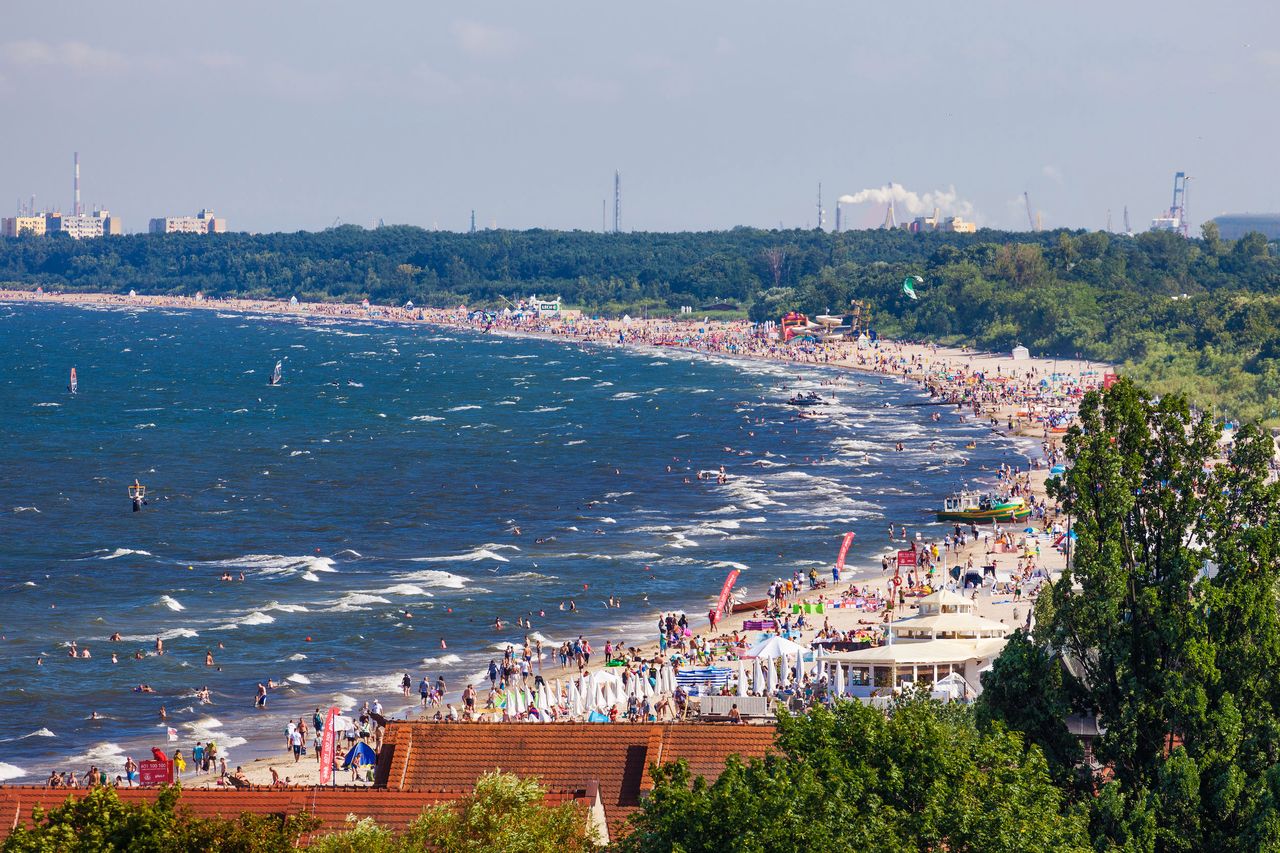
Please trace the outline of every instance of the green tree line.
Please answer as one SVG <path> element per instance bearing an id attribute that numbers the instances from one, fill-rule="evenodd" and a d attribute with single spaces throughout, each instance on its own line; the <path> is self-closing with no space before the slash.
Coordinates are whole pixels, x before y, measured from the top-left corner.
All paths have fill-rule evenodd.
<path id="1" fill-rule="evenodd" d="M 870 305 L 874 328 L 885 334 L 1000 350 L 1021 343 L 1040 356 L 1080 356 L 1117 363 L 1158 392 L 1184 390 L 1201 405 L 1241 418 L 1280 419 L 1280 257 L 1258 233 L 1226 242 L 1210 222 L 1199 239 L 1187 240 L 1167 231 L 1129 237 L 1101 232 L 980 232 L 972 235 L 894 231 L 775 231 L 741 228 L 721 232 L 609 234 L 539 230 L 454 233 L 399 226 L 372 229 L 344 226 L 319 232 L 204 235 L 137 235 L 78 241 L 60 235 L 0 240 L 0 282 L 68 290 L 288 298 L 312 301 L 369 299 L 382 304 L 501 306 L 504 298 L 534 293 L 555 294 L 593 314 L 674 314 L 680 306 L 735 305 L 756 320 L 775 319 L 786 311 L 843 314 L 855 299 Z M 899 289 L 905 275 L 921 275 L 918 301 L 907 299 Z"/>

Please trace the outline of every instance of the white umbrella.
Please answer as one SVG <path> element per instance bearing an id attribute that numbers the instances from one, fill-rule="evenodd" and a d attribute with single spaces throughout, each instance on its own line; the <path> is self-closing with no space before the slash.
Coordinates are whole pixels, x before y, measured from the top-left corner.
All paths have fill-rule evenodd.
<path id="1" fill-rule="evenodd" d="M 566 709 L 569 716 L 573 717 L 577 716 L 581 713 L 580 706 L 580 694 L 576 680 L 571 678 L 567 682 L 567 687 L 568 691 L 566 703 Z"/>
<path id="2" fill-rule="evenodd" d="M 654 685 L 650 680 L 650 676 L 654 676 L 656 682 L 658 673 L 656 669 L 650 668 L 642 679 L 641 687 L 641 694 L 640 698 L 650 698 L 654 695 L 655 689 Z"/>
<path id="3" fill-rule="evenodd" d="M 557 678 L 552 681 L 551 703 L 556 706 L 560 706 L 562 703 L 562 687 L 560 679 Z"/>
<path id="4" fill-rule="evenodd" d="M 662 670 L 663 676 L 662 688 L 659 692 L 675 693 L 676 679 L 673 667 L 669 664 L 665 664 Z"/>
<path id="5" fill-rule="evenodd" d="M 835 691 L 837 696 L 843 696 L 845 693 L 845 683 L 843 666 L 837 662 L 835 665 Z"/>
<path id="6" fill-rule="evenodd" d="M 786 654 L 792 654 L 803 651 L 803 646 L 788 639 L 774 635 L 756 643 L 744 655 L 745 657 L 767 659 L 780 657 Z"/>
<path id="7" fill-rule="evenodd" d="M 765 677 L 766 694 L 772 694 L 775 692 L 776 686 L 775 659 L 767 659 L 764 670 Z"/>
<path id="8" fill-rule="evenodd" d="M 764 681 L 764 677 L 760 660 L 758 658 L 753 660 L 752 665 L 752 683 L 754 692 L 758 694 L 762 694 L 765 688 Z"/>
<path id="9" fill-rule="evenodd" d="M 736 696 L 743 697 L 747 696 L 747 690 L 745 669 L 745 665 L 743 659 L 739 658 L 737 662 L 737 687 Z"/>

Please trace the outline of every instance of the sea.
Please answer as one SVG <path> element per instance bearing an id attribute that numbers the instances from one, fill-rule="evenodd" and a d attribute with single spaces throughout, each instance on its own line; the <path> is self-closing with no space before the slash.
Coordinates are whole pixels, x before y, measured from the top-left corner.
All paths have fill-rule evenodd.
<path id="1" fill-rule="evenodd" d="M 702 356 L 670 348 L 632 348 L 358 320 L 295 319 L 205 310 L 82 307 L 0 303 L 0 480 L 0 781 L 39 782 L 52 770 L 120 767 L 125 758 L 214 738 L 233 764 L 279 750 L 285 720 L 333 705 L 348 709 L 378 698 L 393 715 L 405 706 L 399 680 L 445 677 L 451 692 L 480 679 L 489 661 L 527 635 L 548 647 L 575 638 L 652 641 L 658 616 L 675 609 L 705 615 L 730 570 L 740 570 L 737 592 L 757 598 L 773 579 L 815 567 L 827 577 L 845 532 L 856 532 L 848 568 L 878 578 L 889 525 L 939 532 L 933 515 L 945 493 L 993 480 L 995 467 L 1028 450 L 934 405 L 913 384 L 847 371 Z M 787 398 L 810 390 L 831 401 L 802 413 Z M 147 504 L 134 513 L 127 489 L 136 480 L 146 486 Z M 254 709 L 255 687 L 274 681 L 266 712 Z M 78 370 L 78 394 L 67 391 L 71 368 Z M 284 381 L 267 383 L 278 360 Z M 72 642 L 92 657 L 68 657 Z"/>

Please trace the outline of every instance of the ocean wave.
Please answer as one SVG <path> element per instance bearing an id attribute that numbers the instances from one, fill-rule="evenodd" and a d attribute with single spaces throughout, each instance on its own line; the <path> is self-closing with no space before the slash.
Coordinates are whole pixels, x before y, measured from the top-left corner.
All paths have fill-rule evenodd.
<path id="1" fill-rule="evenodd" d="M 531 410 L 530 413 L 547 413 L 557 411 L 564 409 L 564 406 L 541 406 Z"/>
<path id="2" fill-rule="evenodd" d="M 390 600 L 379 596 L 366 593 L 354 592 L 344 594 L 341 598 L 329 603 L 335 606 L 356 606 L 370 604 L 389 604 Z"/>
<path id="3" fill-rule="evenodd" d="M 133 555 L 144 556 L 153 556 L 150 552 L 143 550 L 138 550 L 126 548 L 117 548 L 109 553 L 101 555 L 96 559 L 107 560 L 116 559 L 121 557 Z"/>
<path id="4" fill-rule="evenodd" d="M 198 632 L 190 628 L 180 627 L 163 631 L 158 633 L 126 635 L 121 637 L 121 642 L 130 643 L 146 643 L 151 642 L 158 638 L 165 641 L 182 638 L 194 638 L 199 636 Z"/>
<path id="5" fill-rule="evenodd" d="M 586 440 L 579 439 L 581 440 L 576 440 L 565 442 L 564 446 L 573 446 L 580 445 L 586 443 Z"/>
<path id="6" fill-rule="evenodd" d="M 462 663 L 462 658 L 455 654 L 447 654 L 436 657 L 427 657 L 422 659 L 421 665 L 425 667 L 446 666 Z"/>
<path id="7" fill-rule="evenodd" d="M 445 420 L 441 417 L 428 415 L 418 415 L 409 417 L 409 421 L 426 422 L 436 422 Z"/>
<path id="8" fill-rule="evenodd" d="M 723 561 L 715 561 L 709 564 L 712 568 L 729 569 L 736 569 L 740 571 L 749 571 L 749 566 L 739 562 L 725 560 Z"/>
<path id="9" fill-rule="evenodd" d="M 0 782 L 6 781 L 23 777 L 28 774 L 25 770 L 15 765 L 0 761 Z"/>
<path id="10" fill-rule="evenodd" d="M 95 764 L 101 766 L 106 763 L 117 760 L 117 757 L 123 755 L 124 751 L 118 744 L 110 742 L 100 742 L 90 747 L 86 752 L 66 760 L 66 763 L 74 767 L 80 767 Z"/>
<path id="11" fill-rule="evenodd" d="M 337 572 L 332 558 L 317 556 L 301 556 L 249 554 L 228 559 L 207 562 L 202 564 L 216 567 L 240 569 L 266 575 L 295 575 L 304 572 Z"/>
<path id="12" fill-rule="evenodd" d="M 449 412 L 458 412 L 470 410 L 477 410 L 483 407 L 479 405 L 470 404 L 466 405 L 463 405 L 450 408 L 445 411 Z"/>
<path id="13" fill-rule="evenodd" d="M 180 602 L 168 595 L 163 595 L 155 602 L 156 606 L 163 606 L 175 612 L 182 611 L 186 609 Z"/>
<path id="14" fill-rule="evenodd" d="M 407 583 L 401 583 L 375 591 L 384 595 L 421 596 L 431 597 L 432 593 L 428 592 L 418 585 Z"/>
<path id="15" fill-rule="evenodd" d="M 33 404 L 33 407 L 46 407 L 50 408 L 55 407 L 61 407 L 62 404 L 55 402 L 42 402 Z"/>
<path id="16" fill-rule="evenodd" d="M 38 514 L 41 512 L 36 506 L 16 506 L 12 508 L 13 513 L 30 512 L 34 512 Z"/>
<path id="17" fill-rule="evenodd" d="M 485 560 L 492 560 L 500 562 L 510 562 L 508 558 L 502 556 L 495 551 L 504 549 L 513 550 L 519 550 L 516 546 L 495 544 L 489 543 L 460 554 L 427 557 L 411 558 L 412 562 L 473 562 Z"/>
<path id="18" fill-rule="evenodd" d="M 412 572 L 397 574 L 395 579 L 431 587 L 453 589 L 462 589 L 471 579 L 450 572 L 439 570 L 420 570 Z"/>
<path id="19" fill-rule="evenodd" d="M 285 681 L 291 682 L 296 684 L 305 685 L 310 685 L 311 681 L 309 678 L 301 674 L 295 673 L 286 677 Z"/>
<path id="20" fill-rule="evenodd" d="M 307 655 L 300 653 L 295 653 L 288 656 L 285 660 L 294 661 L 298 661 L 302 660 L 307 659 Z"/>
<path id="21" fill-rule="evenodd" d="M 307 607 L 299 604 L 284 604 L 276 601 L 273 601 L 261 608 L 264 611 L 272 610 L 291 613 L 305 612 L 309 612 Z"/>
<path id="22" fill-rule="evenodd" d="M 618 392 L 613 395 L 611 399 L 623 401 L 635 399 L 641 396 L 639 393 L 633 392 L 627 392 Z"/>
<path id="23" fill-rule="evenodd" d="M 142 429 L 155 428 L 157 424 L 153 423 L 143 423 L 139 424 L 135 424 L 134 427 L 136 429 Z"/>

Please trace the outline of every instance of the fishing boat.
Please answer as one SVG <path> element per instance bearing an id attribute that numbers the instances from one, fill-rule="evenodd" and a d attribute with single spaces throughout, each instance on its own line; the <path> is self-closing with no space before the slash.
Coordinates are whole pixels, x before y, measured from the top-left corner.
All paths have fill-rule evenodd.
<path id="1" fill-rule="evenodd" d="M 272 375 L 269 382 L 270 386 L 277 386 L 281 384 L 282 378 L 282 371 L 283 365 L 281 360 L 276 362 Z"/>
<path id="2" fill-rule="evenodd" d="M 1030 515 L 1030 509 L 1022 497 L 1000 497 L 972 492 L 960 492 L 944 499 L 943 509 L 937 513 L 937 521 L 1002 522 L 1020 521 Z"/>
<path id="3" fill-rule="evenodd" d="M 77 372 L 75 367 L 71 367 L 70 371 L 68 389 L 69 393 L 73 395 L 78 393 L 78 385 Z"/>

